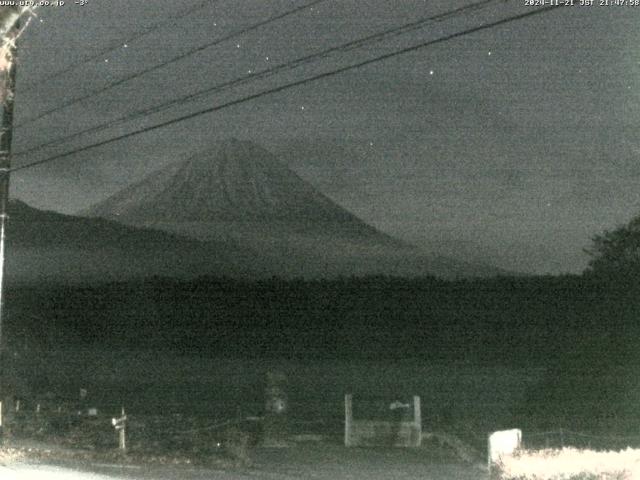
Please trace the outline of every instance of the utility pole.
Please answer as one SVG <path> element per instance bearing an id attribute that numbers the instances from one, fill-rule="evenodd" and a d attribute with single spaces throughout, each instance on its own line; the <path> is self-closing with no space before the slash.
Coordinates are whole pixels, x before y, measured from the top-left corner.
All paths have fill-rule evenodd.
<path id="1" fill-rule="evenodd" d="M 5 430 L 5 419 L 9 406 L 6 402 L 7 397 L 5 375 L 7 357 L 5 345 L 3 318 L 5 313 L 5 294 L 4 290 L 5 258 L 5 232 L 7 220 L 7 209 L 9 197 L 9 174 L 11 166 L 11 148 L 13 128 L 13 113 L 15 90 L 16 62 L 16 43 L 20 30 L 20 17 L 27 10 L 27 7 L 0 7 L 0 161 L 0 435 L 4 436 Z"/>

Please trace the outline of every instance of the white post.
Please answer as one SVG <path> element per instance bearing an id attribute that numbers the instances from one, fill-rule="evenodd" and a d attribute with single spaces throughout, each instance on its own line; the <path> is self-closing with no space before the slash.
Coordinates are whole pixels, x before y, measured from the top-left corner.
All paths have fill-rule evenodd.
<path id="1" fill-rule="evenodd" d="M 422 439 L 422 432 L 421 409 L 421 401 L 419 396 L 413 396 L 414 412 L 414 422 L 415 428 L 417 432 L 417 444 L 414 446 L 420 447 Z"/>
<path id="2" fill-rule="evenodd" d="M 352 424 L 353 420 L 352 401 L 352 394 L 345 394 L 345 435 L 344 439 L 345 443 L 345 446 L 349 447 L 352 446 Z"/>
<path id="3" fill-rule="evenodd" d="M 522 431 L 519 429 L 510 429 L 512 430 L 497 431 L 488 435 L 488 468 L 491 472 L 492 465 L 499 461 L 501 457 L 512 455 L 521 448 L 522 442 Z"/>
<path id="4" fill-rule="evenodd" d="M 119 435 L 119 448 L 122 452 L 126 452 L 126 428 L 124 427 L 120 430 Z"/>
<path id="5" fill-rule="evenodd" d="M 122 425 L 119 431 L 119 448 L 122 452 L 126 452 L 126 416 L 124 407 L 122 407 L 121 413 Z"/>

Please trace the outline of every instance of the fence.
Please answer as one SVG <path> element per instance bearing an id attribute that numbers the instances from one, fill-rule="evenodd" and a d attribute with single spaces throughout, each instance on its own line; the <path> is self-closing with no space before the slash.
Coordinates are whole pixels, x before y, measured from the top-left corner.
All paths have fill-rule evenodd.
<path id="1" fill-rule="evenodd" d="M 269 420 L 264 403 L 250 402 L 245 404 L 200 402 L 186 403 L 171 402 L 163 403 L 140 403 L 129 406 L 113 403 L 80 402 L 76 399 L 56 399 L 38 401 L 18 400 L 7 414 L 7 430 L 14 439 L 50 441 L 62 446 L 83 449 L 112 449 L 116 447 L 157 454 L 165 454 L 196 449 L 214 451 L 221 446 L 229 429 L 234 428 L 246 432 L 249 442 L 262 441 L 268 434 Z M 340 404 L 331 403 L 332 415 L 319 415 L 320 406 L 306 410 L 302 404 L 290 404 L 291 415 L 287 415 L 284 433 L 305 433 L 309 437 L 323 438 L 327 435 L 336 434 L 342 427 Z"/>
<path id="2" fill-rule="evenodd" d="M 36 400 L 22 399 L 16 402 L 9 416 L 9 430 L 13 435 L 46 440 L 53 438 L 71 447 L 104 448 L 117 448 L 121 431 L 115 429 L 111 419 L 122 417 L 122 406 L 126 409 L 126 434 L 129 448 L 148 452 L 188 450 L 198 445 L 213 449 L 222 442 L 225 430 L 235 426 L 248 433 L 254 441 L 260 438 L 265 424 L 265 402 L 164 402 L 96 403 L 77 397 L 68 399 L 55 398 Z M 347 445 L 420 446 L 423 439 L 423 423 L 424 418 L 419 397 L 398 402 L 392 410 L 393 398 L 346 395 L 343 399 L 326 401 L 313 398 L 306 401 L 289 402 L 286 419 L 288 434 L 341 442 Z M 557 448 L 565 446 L 595 449 L 623 449 L 629 446 L 640 447 L 640 435 L 614 435 L 599 431 L 559 428 L 546 431 L 525 430 L 522 439 L 522 447 L 529 449 Z M 478 453 L 478 460 L 483 456 L 481 452 L 486 441 L 486 427 L 471 427 L 468 431 L 444 429 L 432 422 L 432 405 L 426 407 L 426 432 L 448 432 L 470 444 Z"/>
<path id="3" fill-rule="evenodd" d="M 384 412 L 384 419 L 376 418 L 354 418 L 353 397 L 350 393 L 345 398 L 345 446 L 369 446 L 373 445 L 419 447 L 422 441 L 422 426 L 420 396 L 414 396 L 412 404 L 395 400 L 389 403 L 385 402 L 376 402 L 378 417 L 382 409 Z"/>
<path id="4" fill-rule="evenodd" d="M 249 433 L 254 441 L 271 435 L 269 412 L 265 411 L 265 402 L 248 402 L 243 404 L 202 402 L 185 403 L 171 402 L 150 404 L 143 402 L 131 405 L 122 405 L 118 403 L 98 403 L 75 399 L 54 398 L 40 401 L 19 400 L 9 417 L 12 435 L 24 438 L 51 439 L 70 447 L 113 448 L 119 444 L 122 451 L 129 447 L 137 450 L 160 451 L 188 450 L 196 444 L 216 446 L 220 444 L 227 428 L 237 427 Z M 406 403 L 372 398 L 360 398 L 355 406 L 355 419 L 351 395 L 344 411 L 338 402 L 317 401 L 290 403 L 282 426 L 290 437 L 321 440 L 331 438 L 336 440 L 344 431 L 347 445 L 371 445 L 420 446 L 422 439 L 421 408 L 419 396 Z"/>

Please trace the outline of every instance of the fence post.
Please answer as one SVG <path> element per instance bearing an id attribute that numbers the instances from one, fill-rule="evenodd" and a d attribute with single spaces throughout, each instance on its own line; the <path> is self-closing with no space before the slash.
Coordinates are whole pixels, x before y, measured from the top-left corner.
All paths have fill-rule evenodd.
<path id="1" fill-rule="evenodd" d="M 414 421 L 415 429 L 417 433 L 417 440 L 416 447 L 420 447 L 422 439 L 422 432 L 421 409 L 421 401 L 419 396 L 413 396 L 414 416 Z"/>
<path id="2" fill-rule="evenodd" d="M 124 407 L 122 407 L 121 414 L 120 418 L 112 418 L 112 424 L 116 430 L 119 434 L 119 448 L 123 453 L 126 452 L 127 447 L 126 442 L 126 426 L 127 418 Z"/>
<path id="3" fill-rule="evenodd" d="M 344 439 L 346 448 L 352 446 L 352 423 L 353 419 L 352 402 L 352 394 L 345 394 L 345 435 Z"/>
<path id="4" fill-rule="evenodd" d="M 121 411 L 123 420 L 122 427 L 119 433 L 119 448 L 122 452 L 126 452 L 127 447 L 126 442 L 126 419 L 125 410 L 123 406 Z"/>

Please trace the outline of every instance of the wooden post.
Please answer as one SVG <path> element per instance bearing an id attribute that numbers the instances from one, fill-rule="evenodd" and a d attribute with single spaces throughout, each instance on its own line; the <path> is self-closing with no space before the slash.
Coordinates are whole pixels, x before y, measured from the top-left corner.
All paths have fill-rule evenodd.
<path id="1" fill-rule="evenodd" d="M 127 449 L 126 436 L 126 432 L 127 416 L 124 407 L 122 407 L 121 412 L 121 416 L 118 418 L 112 418 L 112 424 L 118 433 L 119 435 L 119 450 L 125 454 Z"/>
<path id="2" fill-rule="evenodd" d="M 352 427 L 353 421 L 352 398 L 352 394 L 345 394 L 345 431 L 344 438 L 345 446 L 348 447 L 352 446 Z"/>
<path id="3" fill-rule="evenodd" d="M 127 419 L 124 407 L 122 407 L 121 412 L 121 427 L 119 431 L 119 448 L 122 452 L 126 452 L 127 447 L 126 440 L 126 427 Z"/>
<path id="4" fill-rule="evenodd" d="M 415 446 L 420 448 L 422 439 L 422 432 L 421 409 L 421 401 L 419 396 L 413 396 L 414 416 L 414 421 L 415 429 L 417 433 L 417 437 Z"/>

